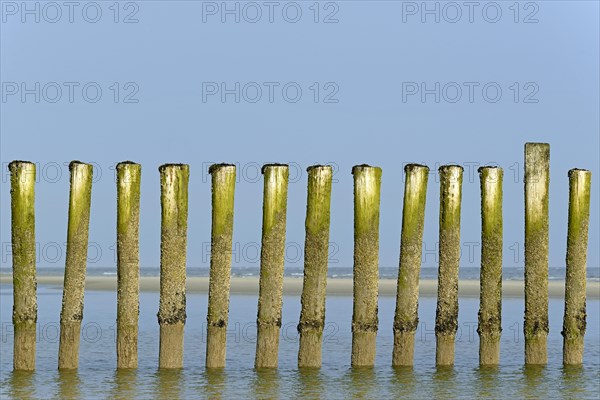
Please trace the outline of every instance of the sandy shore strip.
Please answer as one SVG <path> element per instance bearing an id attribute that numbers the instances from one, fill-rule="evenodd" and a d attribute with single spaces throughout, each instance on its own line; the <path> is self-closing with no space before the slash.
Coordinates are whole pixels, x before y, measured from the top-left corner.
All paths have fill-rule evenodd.
<path id="1" fill-rule="evenodd" d="M 231 277 L 231 294 L 237 294 L 258 295 L 259 282 L 258 277 Z M 86 290 L 116 291 L 117 285 L 117 280 L 115 276 L 91 276 L 86 278 Z M 353 279 L 336 278 L 328 278 L 327 283 L 327 295 L 352 296 Z M 208 293 L 209 277 L 188 277 L 186 287 L 187 293 Z M 459 285 L 459 295 L 463 297 L 479 297 L 479 280 L 460 280 Z M 503 281 L 503 297 L 523 297 L 524 289 L 524 281 Z M 302 290 L 303 278 L 284 277 L 284 294 L 299 296 Z M 379 296 L 396 296 L 396 279 L 380 279 L 379 284 Z M 140 291 L 145 292 L 159 292 L 159 277 L 140 277 Z M 420 280 L 420 296 L 427 297 L 435 297 L 437 293 L 437 280 Z M 555 298 L 564 298 L 564 281 L 549 281 L 549 296 Z M 60 289 L 63 283 L 63 277 L 57 276 L 39 276 L 37 280 L 39 285 L 46 285 L 55 286 Z M 600 282 L 591 282 L 587 281 L 587 299 L 600 300 Z M 0 283 L 11 284 L 13 278 L 9 275 L 1 275 Z"/>

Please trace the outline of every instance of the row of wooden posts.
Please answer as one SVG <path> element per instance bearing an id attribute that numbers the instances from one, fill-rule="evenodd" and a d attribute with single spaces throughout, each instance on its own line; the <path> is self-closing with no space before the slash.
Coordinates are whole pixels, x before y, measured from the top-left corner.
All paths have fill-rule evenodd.
<path id="1" fill-rule="evenodd" d="M 183 337 L 186 314 L 186 250 L 189 165 L 168 164 L 160 167 L 161 211 L 160 299 L 158 317 L 160 328 L 159 366 L 163 368 L 181 368 L 183 363 Z M 548 309 L 548 224 L 549 144 L 528 142 L 525 147 L 525 363 L 545 364 L 547 359 Z M 380 185 L 382 169 L 359 164 L 351 170 L 354 177 L 354 268 L 351 366 L 373 366 L 375 359 L 377 324 Z M 300 367 L 320 367 L 325 311 L 332 175 L 331 166 L 316 165 L 308 168 L 304 280 L 298 329 L 300 336 L 298 363 Z M 256 368 L 277 366 L 281 320 L 288 177 L 288 166 L 281 164 L 263 165 L 264 185 L 263 218 L 255 364 Z M 14 369 L 35 369 L 36 323 L 37 315 L 36 292 L 34 200 L 35 164 L 22 161 L 10 162 L 11 182 L 14 299 Z M 130 162 L 117 164 L 117 367 L 137 368 L 139 290 L 139 217 L 141 165 Z M 415 331 L 418 324 L 418 294 L 426 193 L 429 167 L 410 163 L 406 168 L 396 309 L 393 327 L 394 341 L 392 362 L 394 366 L 413 365 Z M 66 257 L 58 361 L 59 368 L 77 369 L 84 293 L 92 180 L 92 165 L 75 161 L 70 164 L 71 175 Z M 225 366 L 231 263 L 236 167 L 229 164 L 215 164 L 208 170 L 212 177 L 212 226 L 206 362 L 208 368 Z M 481 187 L 482 246 L 478 330 L 480 338 L 480 364 L 499 364 L 501 325 L 503 216 L 502 211 L 502 168 L 492 166 L 479 168 Z M 435 328 L 437 365 L 452 365 L 454 361 L 455 335 L 457 331 L 462 167 L 455 165 L 440 166 L 439 262 L 438 293 Z M 586 264 L 591 172 L 574 168 L 568 174 L 570 182 L 565 305 L 563 329 L 564 342 L 563 359 L 565 364 L 582 363 L 586 315 Z"/>

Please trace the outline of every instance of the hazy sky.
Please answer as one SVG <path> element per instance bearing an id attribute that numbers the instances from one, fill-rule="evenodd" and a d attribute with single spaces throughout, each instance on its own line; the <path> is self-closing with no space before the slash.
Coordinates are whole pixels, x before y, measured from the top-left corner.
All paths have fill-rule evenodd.
<path id="1" fill-rule="evenodd" d="M 160 215 L 158 165 L 169 162 L 190 163 L 188 268 L 207 267 L 210 236 L 210 181 L 206 171 L 212 162 L 239 162 L 235 209 L 234 266 L 257 266 L 261 227 L 262 180 L 258 167 L 267 162 L 291 163 L 288 208 L 288 266 L 301 266 L 306 198 L 306 167 L 315 163 L 333 163 L 335 168 L 331 221 L 331 266 L 352 266 L 352 165 L 364 163 L 382 166 L 380 266 L 393 267 L 398 264 L 403 189 L 403 163 L 427 163 L 432 171 L 428 185 L 423 266 L 436 266 L 439 201 L 438 165 L 452 162 L 465 166 L 462 211 L 463 267 L 479 266 L 480 220 L 478 166 L 494 162 L 505 169 L 504 198 L 505 268 L 523 266 L 523 144 L 528 141 L 551 142 L 550 227 L 550 265 L 564 267 L 567 225 L 568 169 L 575 167 L 593 170 L 588 266 L 599 266 L 599 91 L 599 5 L 595 1 L 485 2 L 429 3 L 392 1 L 284 2 L 214 2 L 186 1 L 94 2 L 55 3 L 2 1 L 1 48 L 1 217 L 2 266 L 10 266 L 10 201 L 7 163 L 16 158 L 39 162 L 36 192 L 36 227 L 40 250 L 38 266 L 64 266 L 69 177 L 68 162 L 77 159 L 96 164 L 96 179 L 93 187 L 89 266 L 115 266 L 116 189 L 113 164 L 125 159 L 142 163 L 141 266 L 159 265 Z"/>

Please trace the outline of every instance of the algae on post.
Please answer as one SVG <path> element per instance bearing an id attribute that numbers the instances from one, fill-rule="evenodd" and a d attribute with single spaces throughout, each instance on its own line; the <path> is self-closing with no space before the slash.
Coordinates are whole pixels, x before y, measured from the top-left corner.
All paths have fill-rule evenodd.
<path id="1" fill-rule="evenodd" d="M 439 260 L 437 301 L 435 331 L 436 337 L 436 366 L 454 365 L 455 336 L 458 326 L 458 279 L 460 255 L 460 225 L 463 175 L 463 167 L 456 165 L 444 165 L 439 168 L 440 182 L 439 246 Z"/>
<path id="2" fill-rule="evenodd" d="M 117 368 L 137 368 L 138 362 L 138 325 L 139 303 L 139 225 L 141 165 L 128 161 L 116 165 L 117 183 Z"/>
<path id="3" fill-rule="evenodd" d="M 187 239 L 188 197 L 189 166 L 185 164 L 166 164 L 159 167 L 161 188 L 161 244 L 160 267 L 160 294 L 158 320 L 160 328 L 159 368 L 181 368 L 183 363 L 184 326 L 186 319 L 186 261 Z"/>
<path id="4" fill-rule="evenodd" d="M 259 291 L 257 319 L 257 340 L 255 362 L 255 368 L 276 368 L 278 364 L 278 350 L 281 321 L 284 262 L 285 258 L 285 247 L 287 200 L 289 169 L 287 165 L 279 164 L 268 164 L 263 166 L 262 171 L 264 177 L 263 210 Z"/>
<path id="5" fill-rule="evenodd" d="M 583 364 L 584 339 L 586 328 L 586 270 L 588 239 L 590 204 L 591 171 L 579 169 L 573 169 L 568 172 L 569 180 L 569 200 L 566 269 L 565 290 L 565 304 L 562 333 L 563 337 L 563 364 Z"/>
<path id="6" fill-rule="evenodd" d="M 12 254 L 13 288 L 13 307 L 12 320 L 14 327 L 13 362 L 15 370 L 35 370 L 36 342 L 37 304 L 36 291 L 37 287 L 36 276 L 35 208 L 35 196 L 36 164 L 25 161 L 13 161 L 8 166 L 11 176 L 11 232 Z"/>
<path id="7" fill-rule="evenodd" d="M 480 305 L 478 316 L 478 327 L 477 331 L 480 337 L 479 356 L 481 365 L 495 365 L 499 363 L 501 329 L 502 288 L 502 257 L 503 235 L 502 194 L 503 169 L 495 167 L 479 167 L 481 191 L 481 215 L 482 223 L 481 242 Z"/>
<path id="8" fill-rule="evenodd" d="M 403 204 L 401 242 L 400 249 L 400 258 L 397 285 L 397 295 L 393 330 L 394 334 L 394 344 L 392 360 L 392 366 L 408 366 L 413 365 L 414 353 L 414 338 L 418 325 L 419 274 L 421 265 L 422 243 L 426 197 L 429 170 L 427 166 L 416 164 L 407 164 L 405 168 L 405 187 Z"/>
<path id="9" fill-rule="evenodd" d="M 209 168 L 209 172 L 212 176 L 212 221 L 211 244 L 210 277 L 208 301 L 207 324 L 206 368 L 220 368 L 225 367 L 226 357 L 226 339 L 228 320 L 232 250 L 234 203 L 234 199 L 236 175 L 236 166 L 229 164 L 214 164 Z"/>
<path id="10" fill-rule="evenodd" d="M 308 183 L 307 206 L 305 225 L 306 234 L 305 241 L 304 266 L 304 277 L 301 301 L 301 312 L 298 330 L 300 337 L 298 360 L 298 367 L 320 367 L 322 354 L 322 338 L 325 320 L 325 303 L 329 246 L 330 210 L 332 179 L 332 166 L 315 165 L 308 168 Z"/>
<path id="11" fill-rule="evenodd" d="M 354 179 L 354 243 L 353 290 L 352 349 L 351 366 L 374 366 L 376 350 L 375 346 L 378 327 L 378 283 L 380 191 L 382 172 L 381 168 L 364 165 L 353 166 L 352 172 Z"/>
<path id="12" fill-rule="evenodd" d="M 67 238 L 67 244 L 62 305 L 60 320 L 61 327 L 60 331 L 59 354 L 58 359 L 59 369 L 74 369 L 78 367 L 80 334 L 81 322 L 83 318 L 83 306 L 88 244 L 89 225 L 93 171 L 93 165 L 74 161 L 68 166 L 71 172 Z"/>
<path id="13" fill-rule="evenodd" d="M 525 243 L 525 311 L 524 326 L 525 348 L 525 364 L 547 364 L 548 308 L 548 232 L 549 169 L 550 149 L 548 143 L 525 143 Z"/>

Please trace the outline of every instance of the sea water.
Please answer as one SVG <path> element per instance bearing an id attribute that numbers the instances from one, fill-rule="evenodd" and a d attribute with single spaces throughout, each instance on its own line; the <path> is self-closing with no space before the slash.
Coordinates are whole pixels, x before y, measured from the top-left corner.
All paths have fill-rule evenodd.
<path id="1" fill-rule="evenodd" d="M 116 266 L 94 266 L 87 267 L 86 275 L 91 276 L 117 276 Z M 260 269 L 255 266 L 233 266 L 231 272 L 234 277 L 259 277 Z M 328 278 L 353 278 L 353 267 L 329 266 L 328 271 Z M 459 280 L 478 280 L 480 276 L 480 267 L 464 267 L 459 268 Z M 37 275 L 42 276 L 64 276 L 64 266 L 43 266 L 37 268 Z M 503 268 L 503 280 L 524 280 L 524 269 L 520 267 Z M 209 277 L 209 266 L 188 266 L 186 272 L 188 277 Z M 379 279 L 397 279 L 398 273 L 398 266 L 392 267 L 379 267 Z M 426 280 L 437 279 L 438 267 L 424 266 L 420 270 L 420 280 Z M 549 280 L 565 280 L 566 271 L 564 267 L 550 267 L 548 272 Z M 285 265 L 284 276 L 289 277 L 303 277 L 303 266 Z M 587 271 L 587 281 L 600 282 L 600 268 L 589 267 Z M 159 267 L 146 267 L 140 269 L 140 276 L 159 276 L 160 271 Z M 2 266 L 0 270 L 0 275 L 9 275 L 13 272 L 10 266 Z"/>
<path id="2" fill-rule="evenodd" d="M 158 370 L 159 329 L 156 316 L 159 298 L 156 292 L 140 293 L 139 344 L 139 369 L 117 371 L 115 348 L 116 293 L 109 291 L 86 291 L 78 371 L 58 372 L 57 365 L 59 327 L 62 287 L 38 285 L 38 336 L 36 372 L 12 372 L 12 286 L 0 284 L 0 398 L 106 398 L 141 399 L 164 398 L 405 398 L 413 399 L 456 398 L 582 398 L 599 399 L 600 392 L 600 301 L 587 301 L 588 320 L 583 367 L 562 367 L 562 328 L 563 300 L 550 298 L 550 332 L 548 340 L 548 366 L 523 366 L 523 299 L 507 298 L 503 300 L 503 330 L 500 367 L 481 369 L 478 365 L 478 337 L 476 333 L 478 298 L 460 298 L 459 327 L 454 368 L 435 368 L 435 297 L 424 297 L 419 300 L 419 323 L 416 335 L 414 368 L 395 369 L 391 367 L 393 340 L 392 326 L 395 303 L 394 296 L 380 297 L 376 368 L 350 369 L 352 301 L 351 296 L 333 296 L 327 299 L 326 322 L 323 342 L 323 367 L 317 370 L 298 370 L 297 365 L 298 337 L 296 329 L 300 312 L 300 296 L 284 296 L 278 370 L 253 370 L 255 348 L 257 296 L 236 294 L 231 297 L 227 349 L 227 367 L 220 371 L 206 371 L 205 365 L 207 294 L 188 293 L 184 365 L 182 370 Z"/>

